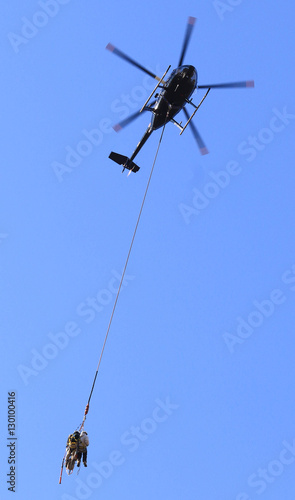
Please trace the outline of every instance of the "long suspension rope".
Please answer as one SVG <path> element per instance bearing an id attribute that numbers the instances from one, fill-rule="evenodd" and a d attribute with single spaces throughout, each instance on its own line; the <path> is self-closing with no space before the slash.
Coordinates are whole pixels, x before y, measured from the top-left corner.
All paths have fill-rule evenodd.
<path id="1" fill-rule="evenodd" d="M 96 371 L 88 400 L 85 411 L 83 421 L 80 427 L 80 431 L 84 426 L 84 424 L 89 408 L 90 401 L 92 396 L 98 373 L 102 359 L 108 337 L 113 318 L 117 304 L 122 285 L 130 256 L 139 223 L 144 205 L 149 187 L 158 154 L 159 150 L 166 124 L 164 124 L 153 163 L 147 184 L 143 199 L 137 220 L 133 235 L 129 249 L 125 264 L 120 282 L 116 296 L 110 319 L 105 337 Z"/>
<path id="2" fill-rule="evenodd" d="M 92 396 L 98 373 L 102 359 L 108 336 L 113 318 L 121 289 L 130 256 L 139 223 L 144 205 L 155 165 L 163 135 L 165 128 L 166 122 L 163 127 L 156 152 L 151 170 L 147 184 L 143 199 L 137 220 L 135 228 L 128 253 L 122 275 L 116 296 L 113 308 L 108 326 L 97 367 L 92 386 L 88 400 L 85 410 L 83 420 L 79 428 L 79 433 L 84 427 L 84 425 L 89 408 L 90 401 Z M 59 482 L 61 485 L 63 468 L 65 459 L 66 453 L 65 454 L 62 461 Z"/>

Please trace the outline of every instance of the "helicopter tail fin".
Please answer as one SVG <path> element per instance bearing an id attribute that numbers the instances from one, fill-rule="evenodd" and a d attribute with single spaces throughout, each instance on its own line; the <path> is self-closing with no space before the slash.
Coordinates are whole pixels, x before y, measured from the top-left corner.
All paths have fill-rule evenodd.
<path id="1" fill-rule="evenodd" d="M 118 164 L 121 165 L 129 170 L 134 172 L 135 173 L 141 168 L 132 161 L 130 161 L 128 157 L 114 152 L 111 152 L 109 156 L 109 158 Z"/>

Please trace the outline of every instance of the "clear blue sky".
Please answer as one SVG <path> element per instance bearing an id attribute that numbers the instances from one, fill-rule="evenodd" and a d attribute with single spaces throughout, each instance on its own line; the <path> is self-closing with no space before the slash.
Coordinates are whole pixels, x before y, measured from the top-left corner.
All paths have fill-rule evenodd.
<path id="1" fill-rule="evenodd" d="M 16 499 L 126 499 L 293 500 L 295 492 L 294 348 L 295 292 L 295 248 L 294 225 L 295 203 L 294 137 L 295 125 L 294 74 L 294 4 L 262 1 L 154 2 L 98 2 L 17 0 L 1 6 L 1 193 L 0 200 L 1 316 L 1 500 L 13 496 L 8 490 L 7 392 L 17 392 Z M 189 128 L 180 138 L 178 129 L 169 123 L 166 129 L 107 344 L 85 426 L 90 438 L 88 467 L 57 484 L 67 436 L 81 423 L 99 356 L 137 216 L 161 131 L 155 132 L 137 157 L 140 173 L 127 177 L 108 157 L 111 150 L 130 155 L 150 122 L 148 112 L 117 135 L 110 126 L 142 106 L 155 82 L 146 75 L 104 49 L 109 41 L 159 75 L 170 65 L 177 67 L 188 15 L 198 18 L 184 62 L 196 66 L 201 84 L 255 79 L 255 89 L 212 90 L 194 120 L 211 154 L 201 157 Z M 195 103 L 204 95 L 201 89 L 194 96 Z"/>

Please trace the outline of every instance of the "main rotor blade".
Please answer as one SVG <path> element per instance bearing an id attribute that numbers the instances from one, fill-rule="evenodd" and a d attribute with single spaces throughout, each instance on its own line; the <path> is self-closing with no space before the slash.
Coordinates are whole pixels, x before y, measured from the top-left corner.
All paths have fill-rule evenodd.
<path id="1" fill-rule="evenodd" d="M 198 85 L 198 88 L 202 89 L 211 88 L 243 88 L 247 87 L 252 88 L 254 87 L 254 81 L 249 81 L 236 82 L 228 83 L 217 84 L 207 85 Z"/>
<path id="2" fill-rule="evenodd" d="M 133 121 L 140 116 L 141 112 L 142 111 L 138 110 L 125 119 L 113 126 L 113 129 L 117 132 L 121 131 L 122 129 Z M 151 111 L 151 109 L 154 105 L 156 101 L 153 101 L 149 106 L 143 109 L 143 111 Z"/>
<path id="3" fill-rule="evenodd" d="M 195 24 L 196 18 L 192 17 L 189 17 L 188 20 L 187 27 L 183 44 L 182 50 L 179 61 L 178 66 L 181 66 L 186 52 L 187 48 L 192 32 L 194 24 Z"/>
<path id="4" fill-rule="evenodd" d="M 203 155 L 208 154 L 209 152 L 197 129 L 193 122 L 191 121 L 190 120 L 189 125 L 190 127 L 200 150 L 200 153 Z M 190 116 L 186 108 L 183 108 L 183 110 L 185 114 L 187 119 L 189 119 Z"/>
<path id="5" fill-rule="evenodd" d="M 112 44 L 108 43 L 107 47 L 105 48 L 117 55 L 131 64 L 136 67 L 140 69 L 152 77 L 159 81 L 160 79 L 159 77 L 138 63 L 120 50 L 113 46 Z"/>

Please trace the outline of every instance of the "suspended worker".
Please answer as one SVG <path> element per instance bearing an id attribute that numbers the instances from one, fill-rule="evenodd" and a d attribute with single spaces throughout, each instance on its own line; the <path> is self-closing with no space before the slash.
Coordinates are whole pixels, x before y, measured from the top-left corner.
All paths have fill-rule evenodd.
<path id="1" fill-rule="evenodd" d="M 72 434 L 70 434 L 67 440 L 66 451 L 67 449 L 65 460 L 65 465 L 66 469 L 68 465 L 68 461 L 71 455 L 72 453 L 73 455 L 76 451 L 78 452 L 80 436 L 80 432 L 76 431 Z"/>
<path id="2" fill-rule="evenodd" d="M 78 468 L 80 466 L 81 458 L 83 458 L 83 463 L 86 468 L 87 466 L 87 448 L 89 445 L 89 439 L 88 435 L 86 431 L 82 431 L 80 435 L 80 438 L 78 444 L 77 460 L 77 464 Z"/>

